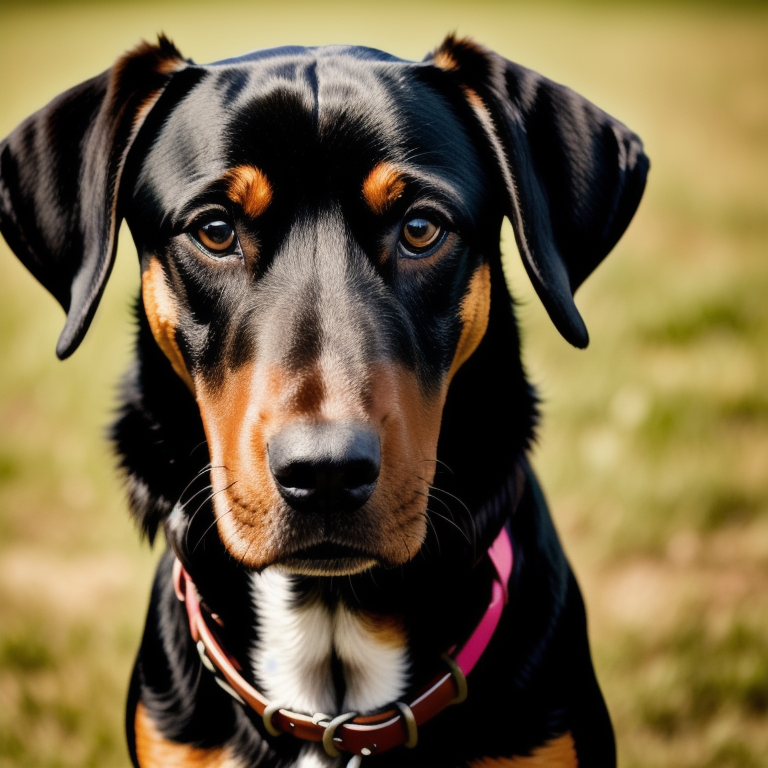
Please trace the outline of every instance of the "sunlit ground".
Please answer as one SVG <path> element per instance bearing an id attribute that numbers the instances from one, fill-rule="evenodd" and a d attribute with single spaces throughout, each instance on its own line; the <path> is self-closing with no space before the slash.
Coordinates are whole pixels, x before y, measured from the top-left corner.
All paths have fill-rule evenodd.
<path id="1" fill-rule="evenodd" d="M 20 5 L 7 1 L 0 6 L 0 135 L 66 88 L 97 73 L 140 39 L 164 30 L 186 55 L 202 62 L 277 44 L 361 43 L 419 59 L 449 31 L 471 35 L 498 51 L 573 87 L 625 122 L 643 137 L 653 162 L 648 191 L 627 236 L 576 297 L 591 330 L 592 344 L 584 353 L 569 348 L 550 324 L 518 263 L 509 229 L 505 231 L 510 282 L 519 301 L 528 368 L 545 398 L 545 416 L 535 460 L 587 602 L 597 669 L 615 722 L 621 761 L 628 768 L 768 765 L 768 86 L 768 16 L 763 10 L 720 11 L 710 6 L 579 5 L 391 2 L 361 6 L 217 1 L 198 4 Z M 103 432 L 115 403 L 115 385 L 131 353 L 129 306 L 139 284 L 135 256 L 125 231 L 115 273 L 89 337 L 71 361 L 58 363 L 53 352 L 64 315 L 2 245 L 0 256 L 0 340 L 2 444 L 0 450 L 0 763 L 4 766 L 127 766 L 121 722 L 129 672 L 142 625 L 156 552 L 141 544 L 129 518 Z"/>

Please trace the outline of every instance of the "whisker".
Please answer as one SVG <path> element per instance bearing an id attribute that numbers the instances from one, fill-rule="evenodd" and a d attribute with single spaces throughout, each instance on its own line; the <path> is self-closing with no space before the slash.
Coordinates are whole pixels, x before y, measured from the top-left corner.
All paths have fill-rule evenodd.
<path id="1" fill-rule="evenodd" d="M 197 549 L 204 539 L 207 534 L 218 522 L 220 520 L 224 518 L 232 512 L 234 508 L 234 504 L 223 514 L 212 522 L 200 536 L 192 551 L 193 555 Z"/>
<path id="2" fill-rule="evenodd" d="M 192 448 L 189 454 L 189 458 L 191 458 L 194 453 L 201 447 L 207 445 L 207 440 L 203 440 L 200 442 Z"/>
<path id="3" fill-rule="evenodd" d="M 469 545 L 474 545 L 472 541 L 466 531 L 461 528 L 455 521 L 433 509 L 432 508 L 431 513 L 444 520 L 455 528 L 465 539 Z"/>
<path id="4" fill-rule="evenodd" d="M 199 545 L 210 530 L 217 524 L 218 520 L 230 513 L 234 507 L 231 506 L 224 515 L 218 518 L 214 515 L 214 520 L 205 530 L 201 535 L 192 551 L 194 553 Z M 232 487 L 238 481 L 234 481 L 227 486 L 211 494 L 198 508 L 192 517 L 192 520 L 204 505 L 209 501 L 213 499 L 216 495 L 225 491 Z"/>
<path id="5" fill-rule="evenodd" d="M 205 486 L 196 492 L 185 502 L 181 503 L 182 509 L 186 511 L 185 507 L 194 499 L 202 493 L 212 489 L 212 485 L 210 483 Z M 190 525 L 203 506 L 215 496 L 219 492 L 214 492 L 202 502 L 191 516 Z M 201 470 L 195 479 L 199 478 L 205 470 Z M 225 490 L 238 481 L 235 480 L 223 490 Z M 220 467 L 209 467 L 209 469 L 224 468 L 223 465 Z M 186 487 L 189 488 L 189 487 L 191 483 Z"/>
<path id="6" fill-rule="evenodd" d="M 437 458 L 432 459 L 425 459 L 421 460 L 421 463 L 425 463 L 428 462 L 442 465 L 449 472 L 453 475 L 454 471 L 450 467 L 450 466 L 443 461 Z"/>
<path id="7" fill-rule="evenodd" d="M 193 494 L 186 501 L 179 503 L 183 511 L 186 511 L 186 507 L 196 498 L 207 491 L 212 490 L 212 486 L 208 483 Z M 202 503 L 205 504 L 205 501 Z"/>
<path id="8" fill-rule="evenodd" d="M 209 483 L 205 488 L 201 489 L 200 493 L 207 491 L 211 491 L 207 498 L 202 501 L 195 511 L 189 518 L 187 525 L 187 531 L 185 537 L 185 546 L 189 546 L 189 536 L 193 522 L 198 514 L 213 497 L 214 493 L 212 487 Z"/>
<path id="9" fill-rule="evenodd" d="M 194 482 L 206 473 L 211 468 L 210 461 L 198 471 L 192 478 L 186 486 L 179 495 L 179 500 L 180 502 L 186 492 Z"/>
<path id="10" fill-rule="evenodd" d="M 208 498 L 204 500 L 194 513 L 192 517 L 194 517 L 199 512 L 202 507 L 214 498 L 218 494 L 226 491 L 234 485 L 238 481 L 234 480 L 230 484 L 223 488 L 217 491 L 212 492 Z M 213 487 L 209 485 L 208 487 L 213 491 Z"/>
<path id="11" fill-rule="evenodd" d="M 458 497 L 454 494 L 441 488 L 430 485 L 430 497 L 441 501 L 446 508 L 452 511 L 449 505 L 443 500 L 438 498 L 435 494 L 438 493 L 442 493 L 455 500 L 465 512 L 470 524 L 472 535 L 472 541 L 470 543 L 474 546 L 477 539 L 477 533 L 475 520 L 468 506 Z"/>
<path id="12" fill-rule="evenodd" d="M 438 550 L 438 555 L 442 554 L 440 541 L 437 529 L 433 520 L 432 520 L 428 514 L 426 517 L 427 523 L 431 528 L 434 533 L 434 537 L 437 544 Z M 422 546 L 422 549 L 426 549 L 429 554 L 429 549 L 426 540 Z"/>
<path id="13" fill-rule="evenodd" d="M 253 542 L 249 540 L 248 546 L 243 554 L 240 558 L 239 561 L 239 565 L 242 566 L 246 557 L 248 556 L 251 547 Z"/>
<path id="14" fill-rule="evenodd" d="M 358 605 L 361 605 L 361 602 L 356 593 L 354 588 L 354 584 L 351 575 L 348 575 L 348 579 L 352 593 Z"/>

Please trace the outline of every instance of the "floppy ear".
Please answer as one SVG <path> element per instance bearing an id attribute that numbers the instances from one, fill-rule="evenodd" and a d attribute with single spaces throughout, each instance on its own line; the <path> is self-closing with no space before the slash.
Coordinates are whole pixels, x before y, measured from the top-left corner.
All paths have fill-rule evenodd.
<path id="1" fill-rule="evenodd" d="M 119 225 L 118 196 L 127 154 L 144 120 L 175 72 L 187 65 L 170 41 L 161 36 L 157 46 L 144 43 L 120 59 L 110 70 L 66 92 L 26 120 L 0 144 L 0 230 L 13 251 L 38 280 L 54 295 L 68 315 L 57 345 L 57 356 L 64 360 L 78 347 L 90 324 L 114 262 Z"/>
<path id="2" fill-rule="evenodd" d="M 449 37 L 427 61 L 453 75 L 482 125 L 500 166 L 508 196 L 507 210 L 527 272 L 552 321 L 564 337 L 576 347 L 586 347 L 590 337 L 572 298 L 576 289 L 615 246 L 636 211 L 644 189 L 649 163 L 639 138 L 625 126 L 570 89 L 549 80 L 469 41 Z"/>

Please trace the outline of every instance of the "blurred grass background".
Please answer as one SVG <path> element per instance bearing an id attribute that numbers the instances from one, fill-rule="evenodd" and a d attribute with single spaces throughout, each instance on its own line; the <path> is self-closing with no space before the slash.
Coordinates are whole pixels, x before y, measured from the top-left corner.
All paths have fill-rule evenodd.
<path id="1" fill-rule="evenodd" d="M 626 237 L 576 297 L 593 336 L 587 352 L 573 350 L 555 333 L 520 267 L 509 228 L 504 233 L 510 283 L 519 301 L 527 367 L 544 396 L 545 419 L 534 459 L 587 601 L 596 665 L 615 723 L 622 766 L 767 766 L 768 760 L 768 17 L 765 4 L 440 2 L 315 3 L 207 2 L 18 3 L 6 0 L 0 6 L 0 136 L 64 89 L 107 68 L 122 51 L 164 30 L 186 55 L 203 62 L 280 44 L 360 43 L 418 60 L 450 31 L 470 35 L 508 57 L 569 85 L 630 125 L 644 138 L 653 165 L 646 197 Z M 130 238 L 124 230 L 116 269 L 93 327 L 74 359 L 57 363 L 53 349 L 64 319 L 59 307 L 0 244 L 0 766 L 128 766 L 122 730 L 123 704 L 157 554 L 140 542 L 127 514 L 114 461 L 102 436 L 115 404 L 115 385 L 130 356 L 129 304 L 138 289 L 138 270 Z"/>

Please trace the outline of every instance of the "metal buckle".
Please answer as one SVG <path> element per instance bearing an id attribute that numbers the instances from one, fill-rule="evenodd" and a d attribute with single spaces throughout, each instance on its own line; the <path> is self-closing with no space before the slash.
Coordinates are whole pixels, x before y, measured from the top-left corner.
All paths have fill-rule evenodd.
<path id="1" fill-rule="evenodd" d="M 468 692 L 468 687 L 466 678 L 456 661 L 444 652 L 441 656 L 442 659 L 450 669 L 453 680 L 456 687 L 457 693 L 456 697 L 449 703 L 452 705 L 461 703 L 467 698 Z"/>
<path id="2" fill-rule="evenodd" d="M 341 753 L 334 744 L 334 735 L 337 728 L 346 722 L 356 717 L 357 712 L 349 712 L 337 716 L 328 722 L 323 733 L 322 742 L 327 754 L 332 757 L 339 757 Z M 319 720 L 318 724 L 324 724 L 326 720 Z"/>
<path id="3" fill-rule="evenodd" d="M 394 702 L 394 706 L 398 708 L 406 724 L 408 736 L 404 746 L 410 749 L 416 747 L 418 740 L 418 727 L 415 718 L 411 709 L 408 705 L 402 702 Z"/>
<path id="4" fill-rule="evenodd" d="M 213 675 L 215 682 L 233 698 L 241 704 L 246 705 L 246 703 L 243 699 L 229 684 L 221 675 L 219 671 L 214 665 L 208 656 L 205 644 L 202 639 L 195 643 L 201 662 Z"/>
<path id="5" fill-rule="evenodd" d="M 201 661 L 204 666 L 211 672 L 215 675 L 217 672 L 217 670 L 209 658 L 207 654 L 207 650 L 204 643 L 202 639 L 197 642 L 196 647 Z"/>

